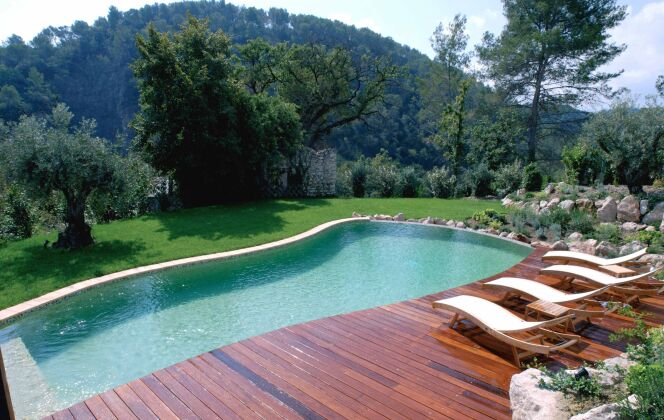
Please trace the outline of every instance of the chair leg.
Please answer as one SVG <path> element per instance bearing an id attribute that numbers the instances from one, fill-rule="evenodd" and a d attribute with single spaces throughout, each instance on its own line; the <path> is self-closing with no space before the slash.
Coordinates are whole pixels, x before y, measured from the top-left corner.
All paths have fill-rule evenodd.
<path id="1" fill-rule="evenodd" d="M 451 321 L 450 322 L 450 328 L 454 328 L 456 324 L 459 320 L 459 315 L 460 314 L 456 313 L 455 314 Z"/>
<path id="2" fill-rule="evenodd" d="M 516 347 L 512 346 L 512 352 L 514 359 L 515 365 L 519 368 L 521 368 L 521 360 L 519 356 L 518 350 Z"/>

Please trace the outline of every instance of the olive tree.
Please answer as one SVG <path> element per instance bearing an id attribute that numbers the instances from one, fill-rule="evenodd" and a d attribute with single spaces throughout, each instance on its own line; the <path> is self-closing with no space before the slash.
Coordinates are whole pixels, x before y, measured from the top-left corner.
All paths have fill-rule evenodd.
<path id="1" fill-rule="evenodd" d="M 64 231 L 59 234 L 55 247 L 75 249 L 93 244 L 90 226 L 85 221 L 86 202 L 91 193 L 110 189 L 118 172 L 119 156 L 114 153 L 103 139 L 94 136 L 95 122 L 91 120 L 82 120 L 77 126 L 71 127 L 72 114 L 64 104 L 58 104 L 53 110 L 49 119 L 32 116 L 22 116 L 18 123 L 10 124 L 4 132 L 5 138 L 0 147 L 7 178 L 11 182 L 22 183 L 29 191 L 46 196 L 55 191 L 62 192 L 66 205 Z"/>
<path id="2" fill-rule="evenodd" d="M 643 108 L 638 108 L 633 98 L 622 98 L 615 100 L 610 109 L 597 113 L 584 125 L 582 133 L 582 141 L 588 142 L 591 147 L 597 146 L 601 151 L 604 159 L 609 162 L 610 168 L 614 172 L 618 182 L 626 184 L 632 192 L 639 192 L 642 186 L 663 175 L 664 161 L 664 108 L 652 99 Z"/>

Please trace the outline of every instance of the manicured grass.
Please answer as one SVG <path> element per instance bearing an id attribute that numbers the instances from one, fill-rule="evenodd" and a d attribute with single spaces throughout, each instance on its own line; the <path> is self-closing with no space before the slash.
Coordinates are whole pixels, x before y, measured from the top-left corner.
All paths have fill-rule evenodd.
<path id="1" fill-rule="evenodd" d="M 0 309 L 8 307 L 82 280 L 134 267 L 181 258 L 237 249 L 278 240 L 302 232 L 327 221 L 348 217 L 355 211 L 366 214 L 395 214 L 402 211 L 408 217 L 417 218 L 431 216 L 460 220 L 470 217 L 474 212 L 488 208 L 500 208 L 500 202 L 483 200 L 399 199 L 307 199 L 303 200 L 279 200 L 255 202 L 240 205 L 200 208 L 144 216 L 92 227 L 97 244 L 89 248 L 74 252 L 42 247 L 45 239 L 54 240 L 57 234 L 43 235 L 0 246 Z"/>

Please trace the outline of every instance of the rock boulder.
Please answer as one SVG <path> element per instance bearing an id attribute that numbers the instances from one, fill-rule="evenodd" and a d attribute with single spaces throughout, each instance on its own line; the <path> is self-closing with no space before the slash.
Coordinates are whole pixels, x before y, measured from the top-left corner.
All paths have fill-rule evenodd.
<path id="1" fill-rule="evenodd" d="M 511 403 L 512 413 L 513 420 L 561 420 L 569 418 L 566 414 L 564 396 L 561 392 L 543 389 L 539 387 L 540 380 L 544 377 L 544 373 L 536 369 L 530 368 L 521 373 L 513 375 L 511 379 L 509 394 Z"/>
<path id="2" fill-rule="evenodd" d="M 612 258 L 618 256 L 618 248 L 611 243 L 606 241 L 601 241 L 597 246 L 595 250 L 596 255 L 601 256 L 607 258 Z"/>
<path id="3" fill-rule="evenodd" d="M 553 250 L 558 250 L 567 251 L 569 248 L 567 244 L 564 241 L 560 240 L 551 245 Z"/>
<path id="4" fill-rule="evenodd" d="M 620 201 L 617 207 L 617 217 L 619 221 L 626 222 L 639 222 L 641 213 L 640 212 L 640 203 L 636 196 L 628 195 Z"/>
<path id="5" fill-rule="evenodd" d="M 560 201 L 559 207 L 564 210 L 569 212 L 573 210 L 575 206 L 575 202 L 571 200 L 565 200 L 561 202 Z"/>
<path id="6" fill-rule="evenodd" d="M 617 213 L 617 206 L 616 201 L 611 197 L 606 198 L 608 199 L 603 200 L 601 205 L 597 211 L 597 216 L 600 222 L 611 223 L 616 221 Z"/>
<path id="7" fill-rule="evenodd" d="M 664 202 L 660 202 L 649 212 L 644 216 L 642 222 L 645 224 L 661 223 L 664 215 Z"/>
<path id="8" fill-rule="evenodd" d="M 580 198 L 582 199 L 578 199 L 575 201 L 576 207 L 582 210 L 587 211 L 592 211 L 594 204 L 592 200 L 585 198 Z"/>

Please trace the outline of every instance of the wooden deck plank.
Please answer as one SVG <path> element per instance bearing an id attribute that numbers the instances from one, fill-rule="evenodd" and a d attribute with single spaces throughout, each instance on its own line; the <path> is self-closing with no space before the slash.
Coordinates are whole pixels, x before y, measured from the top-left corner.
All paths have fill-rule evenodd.
<path id="1" fill-rule="evenodd" d="M 97 395 L 85 401 L 86 406 L 87 406 L 95 418 L 99 420 L 113 420 L 117 418 L 113 413 L 106 405 L 99 395 Z"/>
<path id="2" fill-rule="evenodd" d="M 52 418 L 100 419 L 127 418 L 362 418 L 488 418 L 505 419 L 510 417 L 508 390 L 511 376 L 520 370 L 511 363 L 511 351 L 507 346 L 465 320 L 459 328 L 452 330 L 447 326 L 452 315 L 447 311 L 431 309 L 431 301 L 466 294 L 496 301 L 502 296 L 496 291 L 481 286 L 484 282 L 503 276 L 523 277 L 555 285 L 556 278 L 539 275 L 540 269 L 546 266 L 541 260 L 545 249 L 536 249 L 528 258 L 505 271 L 483 280 L 419 298 L 288 327 L 216 349 L 93 397 L 68 409 L 53 414 Z M 545 360 L 550 367 L 577 366 L 584 362 L 615 356 L 624 350 L 626 344 L 610 342 L 609 336 L 618 329 L 630 326 L 632 322 L 624 316 L 612 314 L 580 329 L 581 344 L 550 356 Z M 664 324 L 664 297 L 644 299 L 638 310 L 648 311 L 647 321 L 657 326 Z M 526 301 L 514 299 L 506 307 L 521 316 Z"/>

